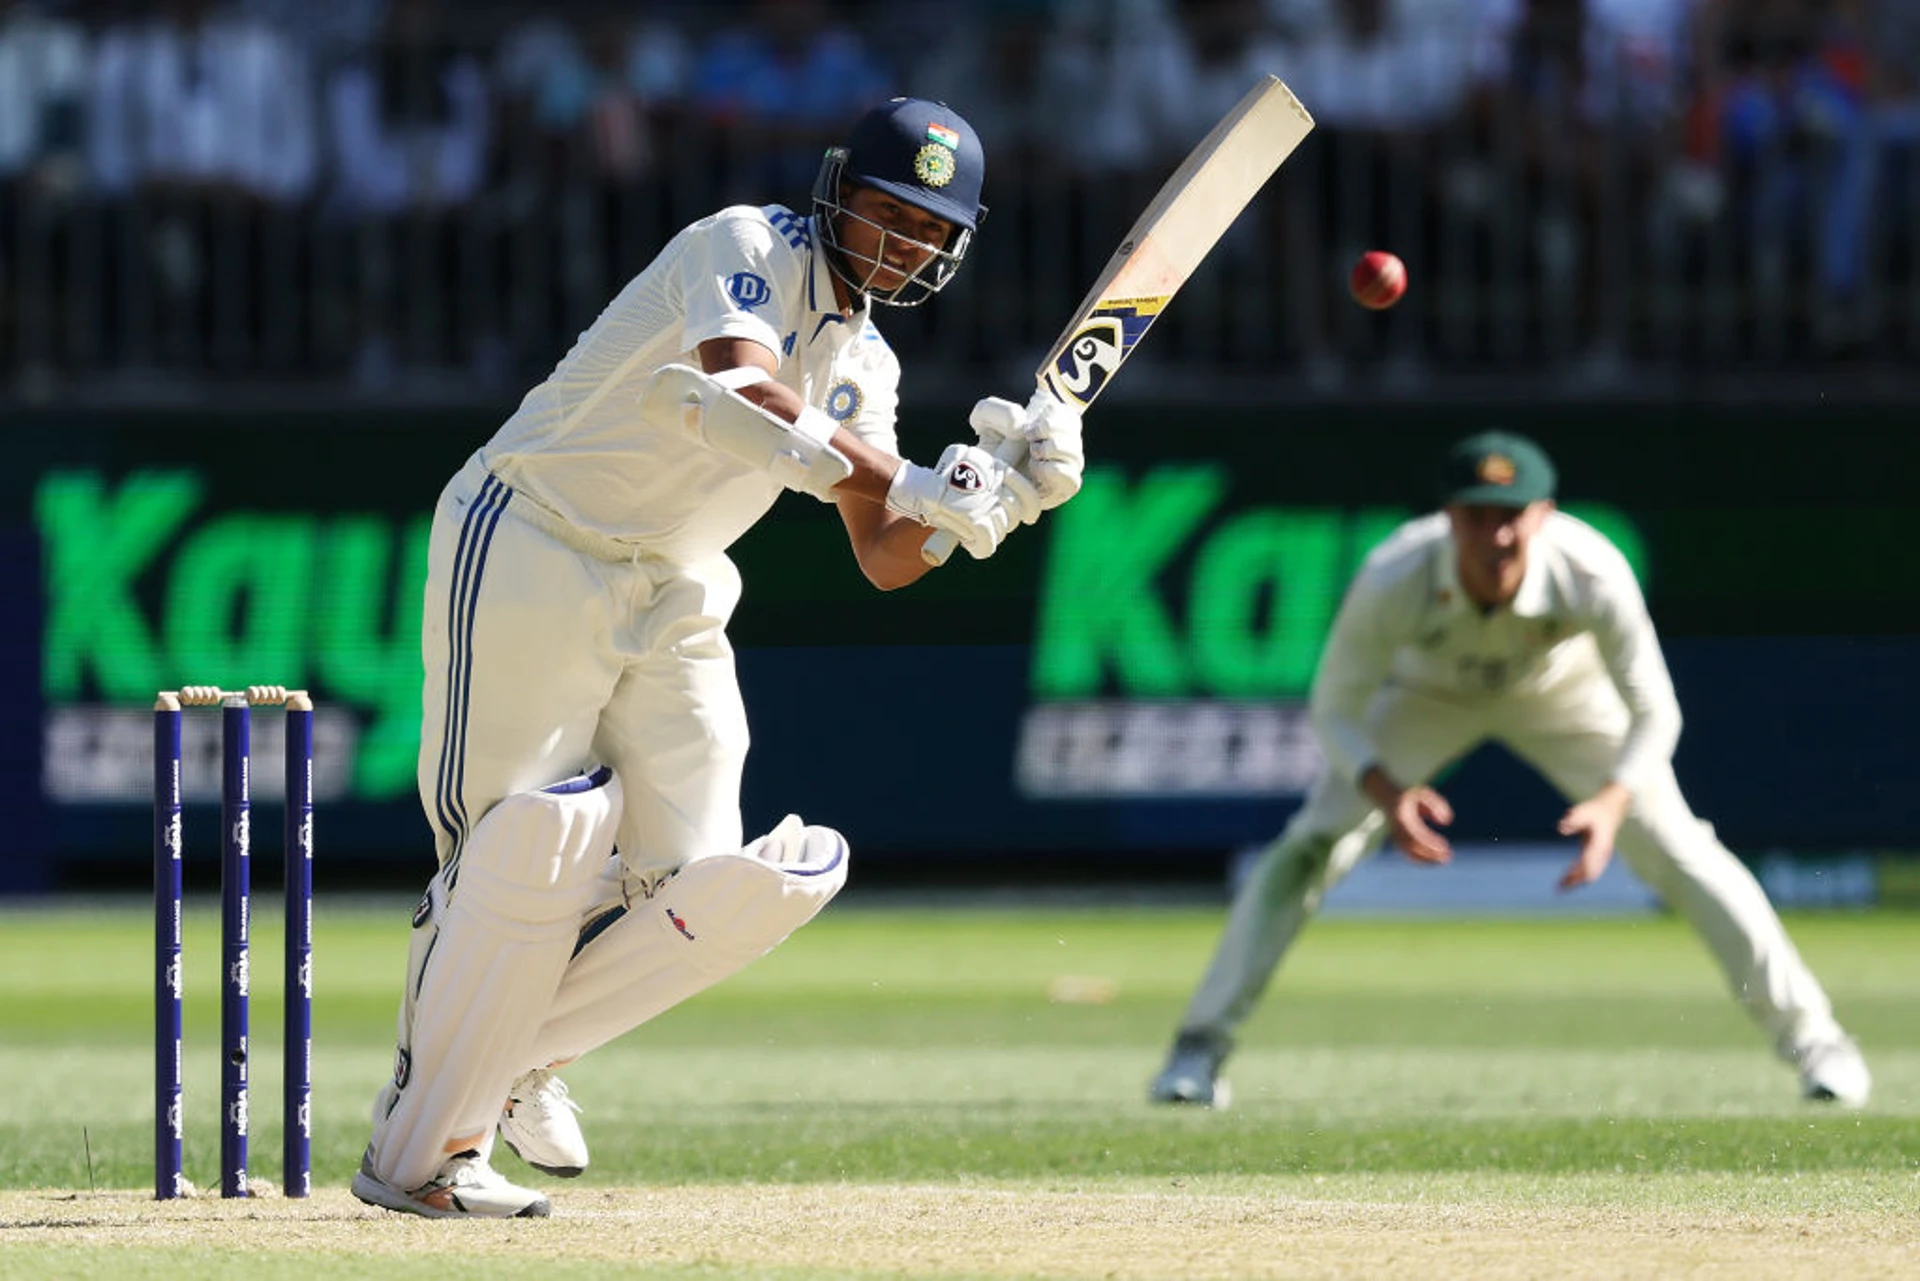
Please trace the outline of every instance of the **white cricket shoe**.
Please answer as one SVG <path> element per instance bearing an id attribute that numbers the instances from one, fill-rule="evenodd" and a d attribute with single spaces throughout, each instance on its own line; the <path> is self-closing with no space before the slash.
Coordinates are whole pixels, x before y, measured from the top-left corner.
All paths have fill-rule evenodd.
<path id="1" fill-rule="evenodd" d="M 1223 1110 L 1231 1104 L 1230 1084 L 1217 1074 L 1226 1054 L 1226 1047 L 1218 1039 L 1201 1034 L 1182 1033 L 1176 1040 L 1166 1065 L 1149 1087 L 1149 1100 L 1154 1103 L 1191 1105 Z"/>
<path id="2" fill-rule="evenodd" d="M 409 1192 L 383 1180 L 372 1170 L 370 1149 L 350 1186 L 354 1196 L 367 1204 L 430 1218 L 489 1218 L 548 1217 L 552 1211 L 549 1200 L 542 1193 L 512 1184 L 491 1168 L 478 1151 L 468 1150 L 451 1156 L 432 1179 Z"/>
<path id="3" fill-rule="evenodd" d="M 1835 1102 L 1851 1109 L 1865 1106 L 1871 1093 L 1871 1076 L 1859 1049 L 1850 1038 L 1842 1037 L 1815 1045 L 1801 1054 L 1800 1065 L 1803 1094 L 1811 1100 Z"/>
<path id="4" fill-rule="evenodd" d="M 565 1081 L 548 1069 L 534 1069 L 519 1077 L 511 1087 L 497 1127 L 501 1138 L 516 1155 L 541 1172 L 558 1177 L 577 1177 L 590 1163 L 585 1139 L 576 1117 L 581 1108 L 571 1099 Z"/>

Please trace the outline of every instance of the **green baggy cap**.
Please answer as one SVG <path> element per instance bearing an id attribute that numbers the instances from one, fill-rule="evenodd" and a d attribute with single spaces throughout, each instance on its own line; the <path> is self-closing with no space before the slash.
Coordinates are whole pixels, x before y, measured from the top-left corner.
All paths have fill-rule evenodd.
<path id="1" fill-rule="evenodd" d="M 1557 479 L 1555 468 L 1543 450 L 1529 438 L 1506 431 L 1486 431 L 1467 438 L 1452 446 L 1446 457 L 1442 487 L 1444 504 L 1483 504 L 1518 507 L 1554 497 Z"/>

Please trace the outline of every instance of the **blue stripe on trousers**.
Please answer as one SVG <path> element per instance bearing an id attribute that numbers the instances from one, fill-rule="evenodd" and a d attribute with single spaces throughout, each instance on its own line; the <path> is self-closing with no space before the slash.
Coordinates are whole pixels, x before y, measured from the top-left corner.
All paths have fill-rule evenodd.
<path id="1" fill-rule="evenodd" d="M 465 745 L 471 694 L 473 627 L 485 564 L 493 533 L 513 491 L 492 476 L 488 476 L 464 523 L 449 595 L 449 664 L 443 737 L 436 804 L 444 830 L 452 839 L 446 883 L 450 890 L 457 875 L 457 862 L 469 826 L 463 798 Z"/>

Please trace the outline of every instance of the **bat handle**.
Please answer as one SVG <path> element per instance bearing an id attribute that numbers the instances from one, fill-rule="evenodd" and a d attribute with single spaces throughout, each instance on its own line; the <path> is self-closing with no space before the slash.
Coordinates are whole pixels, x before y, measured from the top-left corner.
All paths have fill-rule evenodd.
<path id="1" fill-rule="evenodd" d="M 922 543 L 921 554 L 927 564 L 937 567 L 943 565 L 957 547 L 957 538 L 947 530 L 937 530 Z M 1009 465 L 1017 464 L 1025 452 L 1027 442 L 1017 437 L 1005 437 L 993 452 L 996 459 Z"/>

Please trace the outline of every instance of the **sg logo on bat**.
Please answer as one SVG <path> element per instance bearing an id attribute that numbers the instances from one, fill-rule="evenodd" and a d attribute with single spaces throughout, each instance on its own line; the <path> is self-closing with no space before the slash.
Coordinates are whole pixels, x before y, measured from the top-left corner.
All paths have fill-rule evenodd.
<path id="1" fill-rule="evenodd" d="M 1123 321 L 1117 316 L 1099 316 L 1091 319 L 1066 343 L 1054 366 L 1054 381 L 1058 389 L 1083 406 L 1090 404 L 1117 370 L 1126 355 L 1127 345 Z"/>

